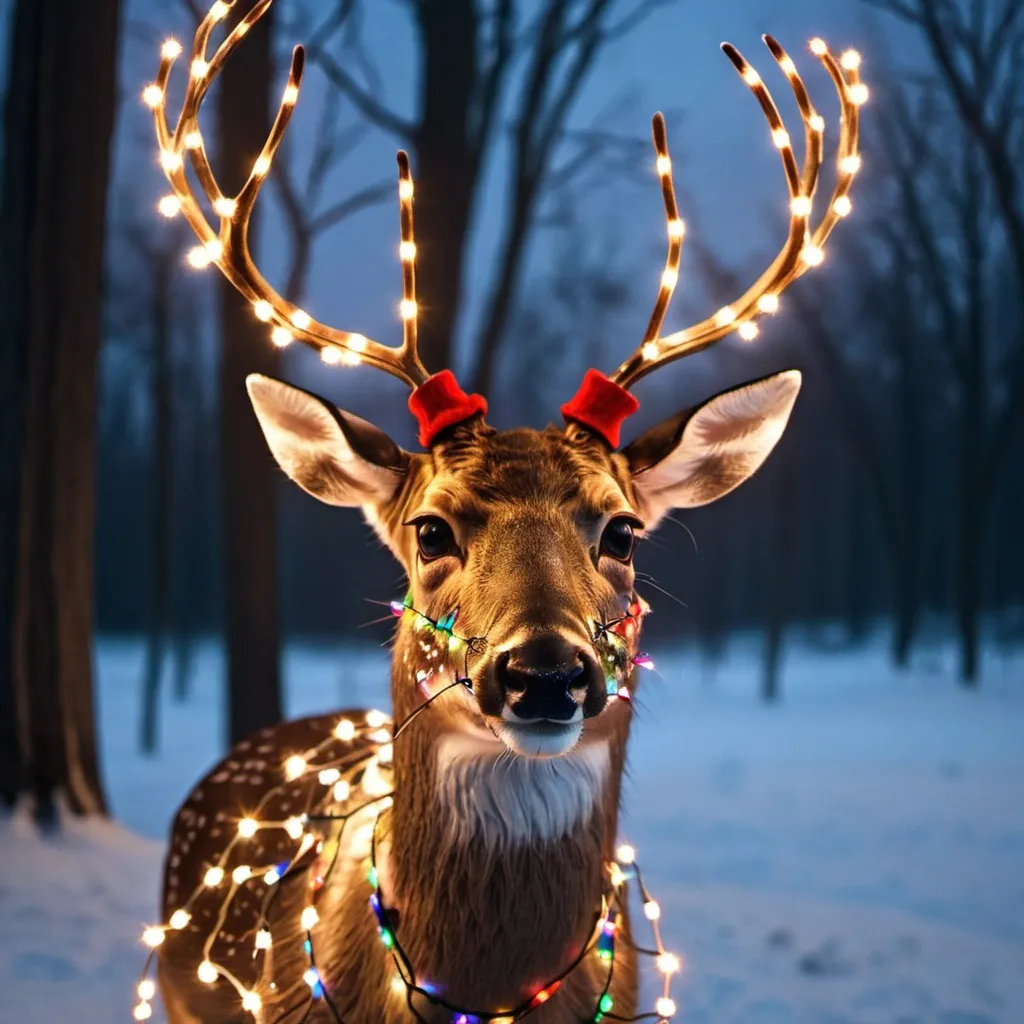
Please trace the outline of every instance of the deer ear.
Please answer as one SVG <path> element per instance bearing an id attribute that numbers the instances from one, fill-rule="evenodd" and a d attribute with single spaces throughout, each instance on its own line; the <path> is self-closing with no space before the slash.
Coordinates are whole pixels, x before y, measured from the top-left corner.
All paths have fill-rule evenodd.
<path id="1" fill-rule="evenodd" d="M 651 529 L 669 509 L 695 507 L 707 504 L 729 493 L 759 469 L 783 434 L 801 384 L 801 373 L 792 369 L 718 395 L 694 410 L 687 410 L 649 430 L 625 449 L 641 511 Z"/>
<path id="2" fill-rule="evenodd" d="M 404 480 L 409 464 L 409 456 L 378 428 L 310 393 L 265 376 L 252 374 L 246 380 L 249 395 L 272 454 L 285 473 L 306 492 L 329 504 L 354 507 L 380 506 L 392 498 Z"/>

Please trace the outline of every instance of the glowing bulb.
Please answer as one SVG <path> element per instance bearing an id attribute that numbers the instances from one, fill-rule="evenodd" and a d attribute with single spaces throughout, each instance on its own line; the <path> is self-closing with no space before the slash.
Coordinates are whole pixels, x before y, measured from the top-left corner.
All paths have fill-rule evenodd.
<path id="1" fill-rule="evenodd" d="M 801 258 L 808 266 L 813 267 L 821 265 L 824 260 L 824 251 L 819 247 L 812 244 L 804 245 L 801 251 Z"/>
<path id="2" fill-rule="evenodd" d="M 334 735 L 339 739 L 343 741 L 348 742 L 354 738 L 356 730 L 353 722 L 344 718 L 336 726 L 334 730 Z"/>
<path id="3" fill-rule="evenodd" d="M 414 186 L 411 179 L 402 179 L 399 184 L 399 196 L 400 200 L 407 201 L 412 199 L 414 194 Z"/>
<path id="4" fill-rule="evenodd" d="M 191 249 L 186 256 L 188 264 L 195 269 L 203 269 L 209 266 L 211 259 L 210 255 L 205 246 L 198 246 Z"/>
<path id="5" fill-rule="evenodd" d="M 293 341 L 293 336 L 287 328 L 280 326 L 275 326 L 271 332 L 271 339 L 274 345 L 280 348 L 286 347 Z"/>
<path id="6" fill-rule="evenodd" d="M 762 80 L 760 75 L 754 67 L 748 65 L 743 71 L 742 76 L 746 84 L 752 88 L 761 84 Z"/>
<path id="7" fill-rule="evenodd" d="M 222 0 L 216 0 L 209 12 L 209 17 L 214 21 L 222 20 L 229 13 L 230 5 Z"/>
<path id="8" fill-rule="evenodd" d="M 722 327 L 727 326 L 735 321 L 737 315 L 734 309 L 728 305 L 720 309 L 715 315 L 715 321 L 716 325 Z"/>
<path id="9" fill-rule="evenodd" d="M 779 307 L 779 300 L 777 295 L 769 293 L 762 296 L 758 299 L 757 306 L 759 311 L 764 313 L 773 314 L 777 312 Z"/>
<path id="10" fill-rule="evenodd" d="M 673 289 L 677 284 L 679 275 L 677 270 L 673 268 L 666 268 L 662 275 L 661 282 L 662 287 L 668 289 Z"/>
<path id="11" fill-rule="evenodd" d="M 416 256 L 416 246 L 414 242 L 410 241 L 403 241 L 400 245 L 399 250 L 400 260 L 407 262 L 412 262 Z"/>
<path id="12" fill-rule="evenodd" d="M 671 158 L 667 155 L 658 155 L 656 162 L 657 173 L 663 177 L 668 175 L 671 173 L 672 165 Z"/>
<path id="13" fill-rule="evenodd" d="M 299 95 L 299 89 L 297 85 L 293 84 L 289 84 L 286 88 L 283 95 L 283 103 L 289 106 L 293 105 L 297 102 Z"/>
<path id="14" fill-rule="evenodd" d="M 738 329 L 739 336 L 745 341 L 752 341 L 759 335 L 759 329 L 756 323 L 752 321 L 746 321 L 741 323 Z"/>
<path id="15" fill-rule="evenodd" d="M 168 150 L 163 150 L 160 156 L 161 165 L 165 172 L 171 173 L 181 168 L 182 164 L 182 157 L 178 153 Z"/>
<path id="16" fill-rule="evenodd" d="M 309 931 L 319 923 L 319 915 L 314 906 L 308 906 L 303 909 L 300 918 L 300 924 L 303 930 Z"/>
<path id="17" fill-rule="evenodd" d="M 280 880 L 281 876 L 280 872 L 275 868 L 271 868 L 263 875 L 263 881 L 269 886 L 275 885 Z"/>
<path id="18" fill-rule="evenodd" d="M 797 217 L 808 217 L 812 211 L 812 201 L 810 197 L 801 195 L 792 198 L 790 206 L 792 214 Z"/>
<path id="19" fill-rule="evenodd" d="M 268 300 L 256 300 L 253 304 L 253 310 L 256 318 L 265 323 L 271 319 L 273 312 L 273 307 Z M 289 763 L 294 759 L 289 758 Z M 299 773 L 304 770 L 304 766 Z M 288 770 L 286 762 L 286 771 Z"/>
<path id="20" fill-rule="evenodd" d="M 783 128 L 777 128 L 772 131 L 772 139 L 775 146 L 781 150 L 790 146 L 790 137 L 788 132 Z"/>
<path id="21" fill-rule="evenodd" d="M 859 172 L 862 166 L 862 160 L 859 154 L 852 154 L 843 158 L 840 162 L 840 169 L 844 174 L 853 175 Z"/>
<path id="22" fill-rule="evenodd" d="M 332 365 L 340 362 L 342 357 L 341 351 L 333 346 L 326 346 L 320 350 L 321 360 L 326 364 Z"/>
<path id="23" fill-rule="evenodd" d="M 862 82 L 858 82 L 849 87 L 849 97 L 851 102 L 858 106 L 865 104 L 868 100 L 870 94 L 868 86 Z"/>
<path id="24" fill-rule="evenodd" d="M 155 948 L 161 945 L 165 939 L 165 934 L 163 928 L 151 927 L 144 930 L 142 938 L 143 943 L 151 948 Z"/>
<path id="25" fill-rule="evenodd" d="M 210 961 L 204 960 L 200 964 L 197 970 L 198 979 L 206 984 L 213 984 L 218 979 L 218 973 L 216 968 Z"/>
<path id="26" fill-rule="evenodd" d="M 161 50 L 161 55 L 164 60 L 175 60 L 182 52 L 182 45 L 177 39 L 169 38 L 163 44 Z"/>
<path id="27" fill-rule="evenodd" d="M 854 71 L 860 68 L 862 61 L 860 53 L 852 49 L 848 49 L 841 56 L 840 62 L 842 67 L 846 70 L 850 71 Z"/>
<path id="28" fill-rule="evenodd" d="M 194 151 L 199 149 L 203 146 L 202 134 L 197 130 L 186 133 L 183 139 L 183 143 L 186 149 Z"/>
<path id="29" fill-rule="evenodd" d="M 414 300 L 408 299 L 403 299 L 400 304 L 400 314 L 402 319 L 406 321 L 414 319 L 417 314 L 417 304 Z"/>
<path id="30" fill-rule="evenodd" d="M 249 880 L 252 875 L 252 869 L 247 865 L 238 865 L 232 872 L 232 880 L 236 885 L 240 885 Z"/>
<path id="31" fill-rule="evenodd" d="M 828 47 L 825 41 L 819 37 L 815 37 L 809 41 L 809 48 L 813 54 L 820 57 L 825 55 L 828 51 Z"/>
<path id="32" fill-rule="evenodd" d="M 169 920 L 170 927 L 175 930 L 183 930 L 188 924 L 191 919 L 191 915 L 183 909 L 179 909 L 172 914 Z"/>
<path id="33" fill-rule="evenodd" d="M 366 351 L 368 344 L 368 339 L 364 336 L 357 333 L 347 335 L 346 343 L 351 350 L 358 353 L 362 353 Z"/>
<path id="34" fill-rule="evenodd" d="M 204 876 L 204 885 L 211 888 L 215 887 L 221 884 L 225 876 L 223 868 L 214 866 L 208 869 Z"/>
<path id="35" fill-rule="evenodd" d="M 137 988 L 138 997 L 142 1000 L 152 1000 L 156 993 L 156 987 L 154 982 L 149 979 L 143 979 L 139 984 Z"/>
<path id="36" fill-rule="evenodd" d="M 201 58 L 197 58 L 192 62 L 191 69 L 191 74 L 194 79 L 201 80 L 206 77 L 209 67 L 209 63 Z"/>
<path id="37" fill-rule="evenodd" d="M 369 728 L 374 729 L 380 728 L 388 722 L 388 716 L 382 711 L 376 709 L 372 709 L 366 713 L 365 718 L 366 724 Z"/>
<path id="38" fill-rule="evenodd" d="M 237 829 L 239 836 L 246 838 L 250 838 L 254 836 L 258 830 L 258 823 L 255 819 L 249 818 L 244 818 L 239 821 Z"/>
<path id="39" fill-rule="evenodd" d="M 796 68 L 792 58 L 788 55 L 784 55 L 779 61 L 779 66 L 787 76 L 792 76 L 796 74 Z"/>
<path id="40" fill-rule="evenodd" d="M 641 347 L 641 355 L 643 359 L 649 361 L 655 359 L 658 354 L 658 345 L 656 341 L 650 341 L 645 343 Z"/>
<path id="41" fill-rule="evenodd" d="M 255 948 L 261 950 L 267 950 L 272 948 L 272 939 L 271 932 L 264 928 L 258 931 L 255 940 Z"/>
<path id="42" fill-rule="evenodd" d="M 313 988 L 320 984 L 320 979 L 318 971 L 314 968 L 310 967 L 304 972 L 303 977 L 304 982 L 311 988 Z"/>
<path id="43" fill-rule="evenodd" d="M 248 991 L 242 995 L 242 1006 L 244 1010 L 253 1013 L 257 1013 L 262 1007 L 262 1001 L 260 996 L 256 992 Z"/>
<path id="44" fill-rule="evenodd" d="M 685 222 L 677 217 L 668 221 L 668 235 L 670 239 L 680 239 L 684 237 L 685 233 Z"/>
<path id="45" fill-rule="evenodd" d="M 292 322 L 295 327 L 300 330 L 307 330 L 310 326 L 312 321 L 310 315 L 301 309 L 296 309 L 291 317 Z"/>
<path id="46" fill-rule="evenodd" d="M 168 195 L 161 198 L 158 204 L 158 209 L 161 215 L 167 218 L 172 218 L 180 212 L 181 208 L 181 201 L 176 195 Z"/>
<path id="47" fill-rule="evenodd" d="M 810 116 L 808 120 L 808 124 L 812 130 L 818 133 L 824 132 L 826 125 L 824 118 L 819 114 L 815 113 Z"/>
<path id="48" fill-rule="evenodd" d="M 644 904 L 643 908 L 645 917 L 650 921 L 657 921 L 661 915 L 660 905 L 655 900 L 647 900 Z"/>
<path id="49" fill-rule="evenodd" d="M 152 109 L 156 109 L 162 104 L 164 97 L 163 89 L 155 83 L 151 83 L 144 88 L 142 95 L 143 102 Z"/>
<path id="50" fill-rule="evenodd" d="M 253 172 L 256 176 L 261 177 L 265 175 L 269 172 L 271 165 L 271 161 L 270 157 L 264 154 L 257 158 L 253 166 Z"/>
<path id="51" fill-rule="evenodd" d="M 335 784 L 333 792 L 333 797 L 336 802 L 344 802 L 349 799 L 351 788 L 350 783 L 346 780 L 341 780 Z"/>
<path id="52" fill-rule="evenodd" d="M 673 1016 L 676 1011 L 676 1004 L 670 997 L 660 997 L 656 1003 L 656 1011 L 661 1017 L 668 1018 Z"/>
<path id="53" fill-rule="evenodd" d="M 378 752 L 378 759 L 381 764 L 390 764 L 393 759 L 393 746 L 390 742 L 381 746 Z"/>
<path id="54" fill-rule="evenodd" d="M 151 1005 L 147 1002 L 143 1001 L 136 1005 L 133 1012 L 134 1020 L 141 1021 L 149 1019 L 152 1015 L 152 1010 Z"/>
<path id="55" fill-rule="evenodd" d="M 204 244 L 204 248 L 211 261 L 216 261 L 222 258 L 223 254 L 223 243 L 218 239 L 212 239 Z"/>
<path id="56" fill-rule="evenodd" d="M 845 217 L 849 215 L 852 210 L 852 202 L 848 196 L 839 196 L 833 204 L 832 209 L 839 217 Z"/>
<path id="57" fill-rule="evenodd" d="M 299 839 L 303 836 L 304 828 L 302 821 L 297 817 L 291 817 L 284 823 L 284 828 L 289 837 L 295 840 Z"/>
<path id="58" fill-rule="evenodd" d="M 627 844 L 623 844 L 616 850 L 616 858 L 620 864 L 630 864 L 634 863 L 636 854 L 635 848 Z"/>
<path id="59" fill-rule="evenodd" d="M 681 968 L 681 962 L 677 956 L 668 952 L 663 952 L 657 956 L 656 963 L 659 971 L 666 975 L 678 972 Z"/>
<path id="60" fill-rule="evenodd" d="M 214 210 L 221 218 L 229 218 L 233 217 L 237 209 L 237 204 L 236 200 L 230 198 L 222 197 L 214 201 Z"/>
<path id="61" fill-rule="evenodd" d="M 331 786 L 340 779 L 340 771 L 335 768 L 329 768 L 321 771 L 318 776 L 318 780 L 321 785 L 327 786 Z"/>

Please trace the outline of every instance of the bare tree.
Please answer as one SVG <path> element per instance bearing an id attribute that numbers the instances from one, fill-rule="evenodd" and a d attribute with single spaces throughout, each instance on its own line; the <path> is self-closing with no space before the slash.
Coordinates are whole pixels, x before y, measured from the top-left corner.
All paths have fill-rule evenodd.
<path id="1" fill-rule="evenodd" d="M 900 129 L 919 145 L 933 144 L 936 128 L 941 128 L 943 160 L 932 182 L 909 182 L 906 191 L 912 199 L 918 258 L 935 280 L 935 302 L 944 329 L 942 335 L 958 387 L 958 529 L 955 591 L 961 647 L 961 676 L 966 684 L 975 685 L 978 676 L 982 565 L 985 533 L 992 502 L 1024 420 L 1024 176 L 1019 169 L 1024 98 L 1018 71 L 1024 55 L 1024 7 L 1016 0 L 866 0 L 916 28 L 930 56 L 926 87 L 941 98 L 944 108 L 926 130 L 919 120 L 905 119 Z M 1000 276 L 1012 273 L 1016 308 L 1005 309 L 1005 288 Z"/>
<path id="2" fill-rule="evenodd" d="M 3 412 L 0 503 L 0 674 L 2 749 L 0 788 L 9 803 L 21 792 L 32 795 L 39 819 L 54 822 L 59 793 L 74 813 L 104 813 L 105 805 L 99 776 L 92 692 L 94 433 L 96 412 L 95 383 L 100 336 L 103 251 L 110 144 L 114 126 L 119 4 L 113 0 L 71 6 L 58 0 L 19 0 L 14 9 L 4 127 L 5 156 L 0 187 L 0 277 L 5 313 L 0 333 L 0 384 Z"/>
<path id="3" fill-rule="evenodd" d="M 419 48 L 418 110 L 408 119 L 385 106 L 379 91 L 362 84 L 332 49 L 331 41 L 344 23 L 348 42 L 358 41 L 358 0 L 336 0 L 336 9 L 310 47 L 310 56 L 368 120 L 413 150 L 420 191 L 416 219 L 423 257 L 417 268 L 419 292 L 430 299 L 419 320 L 421 355 L 428 368 L 449 366 L 460 314 L 465 259 L 487 159 L 506 121 L 510 126 L 512 171 L 505 223 L 477 339 L 477 366 L 473 386 L 486 390 L 515 301 L 528 243 L 546 182 L 577 161 L 575 152 L 560 156 L 566 142 L 565 129 L 580 91 L 604 50 L 670 0 L 548 0 L 530 13 L 516 0 L 428 0 L 407 5 Z M 517 93 L 511 97 L 511 82 L 520 81 Z"/>

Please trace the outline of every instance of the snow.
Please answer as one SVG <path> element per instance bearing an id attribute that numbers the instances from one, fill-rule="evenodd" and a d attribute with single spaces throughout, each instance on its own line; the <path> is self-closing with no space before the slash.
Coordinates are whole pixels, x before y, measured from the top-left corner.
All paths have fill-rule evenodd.
<path id="1" fill-rule="evenodd" d="M 895 675 L 875 648 L 835 655 L 802 648 L 790 656 L 779 706 L 758 703 L 756 649 L 740 641 L 709 683 L 696 657 L 684 652 L 659 658 L 660 676 L 647 676 L 640 696 L 623 828 L 663 909 L 665 940 L 686 962 L 674 990 L 685 1024 L 1017 1024 L 1024 1019 L 1024 656 L 988 666 L 981 691 L 971 694 L 955 685 L 951 652 L 933 651 L 910 673 Z M 167 698 L 161 706 L 162 746 L 157 758 L 143 758 L 136 748 L 142 649 L 136 642 L 107 640 L 98 646 L 98 685 L 105 772 L 117 824 L 72 822 L 61 836 L 40 838 L 22 815 L 0 824 L 0 991 L 0 1024 L 33 1024 L 73 1018 L 77 1024 L 129 1022 L 132 992 L 143 957 L 138 935 L 155 913 L 163 835 L 173 810 L 193 780 L 219 755 L 220 654 L 213 644 L 201 648 L 193 695 L 184 705 Z M 386 706 L 386 653 L 295 645 L 286 658 L 290 715 L 335 707 Z"/>

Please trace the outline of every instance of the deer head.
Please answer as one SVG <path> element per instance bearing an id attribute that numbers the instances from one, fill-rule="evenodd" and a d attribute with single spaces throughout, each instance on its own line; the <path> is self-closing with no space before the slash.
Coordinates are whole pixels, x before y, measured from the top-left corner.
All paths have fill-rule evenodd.
<path id="1" fill-rule="evenodd" d="M 635 644 L 638 628 L 632 563 L 636 542 L 670 510 L 707 504 L 730 492 L 759 468 L 782 436 L 800 386 L 800 373 L 789 370 L 726 392 L 651 429 L 620 450 L 620 425 L 638 406 L 630 387 L 658 367 L 707 347 L 736 330 L 747 341 L 757 335 L 756 317 L 775 312 L 784 287 L 822 259 L 822 245 L 838 219 L 850 212 L 849 187 L 858 168 L 858 106 L 866 97 L 853 54 L 837 60 L 818 39 L 810 45 L 836 85 L 842 110 L 835 189 L 817 226 L 811 223 L 825 130 L 791 59 L 770 36 L 764 41 L 793 89 L 805 128 L 805 158 L 799 168 L 789 134 L 760 75 L 727 43 L 723 49 L 759 102 L 783 161 L 791 214 L 787 240 L 768 268 L 740 298 L 692 327 L 663 337 L 660 330 L 677 281 L 684 226 L 677 210 L 664 119 L 656 115 L 653 133 L 668 229 L 668 254 L 655 307 L 638 348 L 610 377 L 591 369 L 576 396 L 562 408 L 565 429 L 495 431 L 485 423 L 486 400 L 463 392 L 447 369 L 430 377 L 417 355 L 413 184 L 407 155 L 398 154 L 404 339 L 396 348 L 320 323 L 283 297 L 262 277 L 249 252 L 249 219 L 298 99 L 304 60 L 299 47 L 270 137 L 238 196 L 225 197 L 215 181 L 198 128 L 198 109 L 219 69 L 273 0 L 261 0 L 207 60 L 207 40 L 229 5 L 217 2 L 197 32 L 183 109 L 172 131 L 163 112 L 167 80 L 181 46 L 166 43 L 159 76 L 145 94 L 155 113 L 162 165 L 174 191 L 160 203 L 165 214 L 183 213 L 201 241 L 189 258 L 196 267 L 213 262 L 248 300 L 278 346 L 298 340 L 317 348 L 325 362 L 374 365 L 408 383 L 424 452 L 406 452 L 374 425 L 290 385 L 255 375 L 247 381 L 251 399 L 273 455 L 291 479 L 322 502 L 360 508 L 406 570 L 413 616 L 436 622 L 456 610 L 459 634 L 473 639 L 461 668 L 448 658 L 449 681 L 466 683 L 436 707 L 439 727 L 455 736 L 503 745 L 523 757 L 555 757 L 629 725 L 619 692 L 631 670 Z M 399 639 L 398 656 L 416 663 L 415 621 Z M 419 699 L 409 690 L 394 693 L 398 713 Z M 196 197 L 185 172 L 189 160 L 204 195 Z M 417 670 L 445 677 L 437 663 Z"/>

